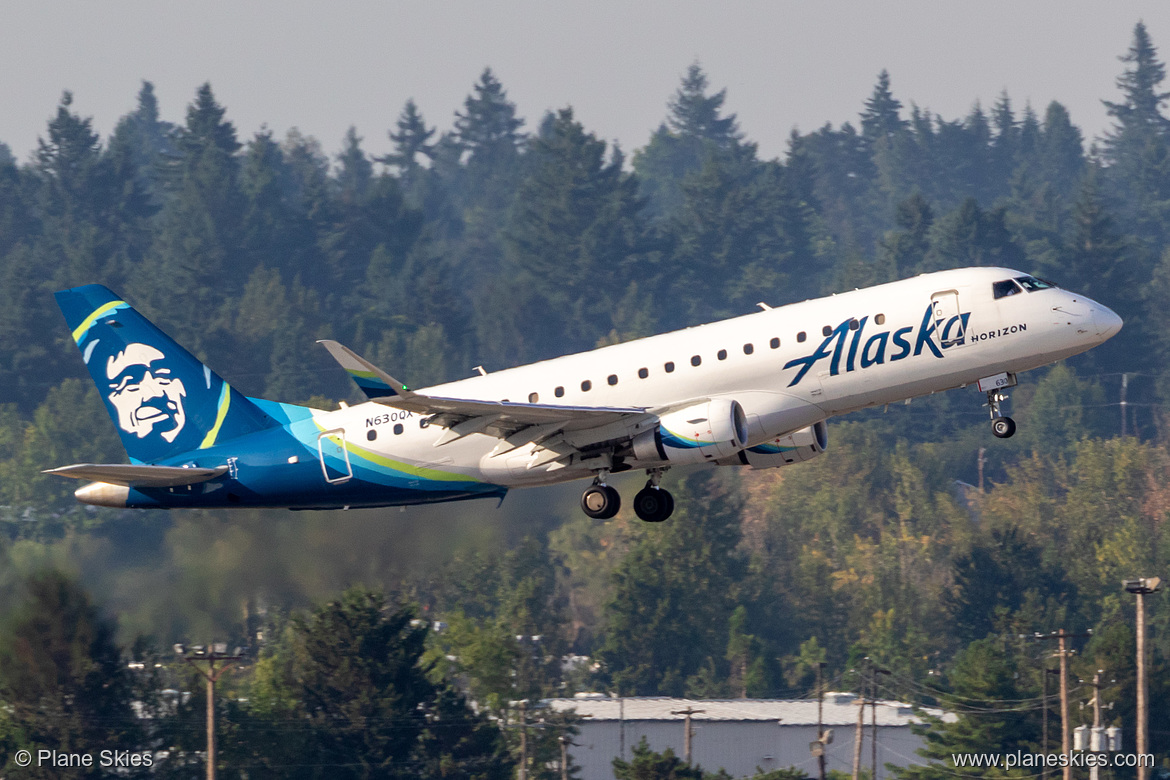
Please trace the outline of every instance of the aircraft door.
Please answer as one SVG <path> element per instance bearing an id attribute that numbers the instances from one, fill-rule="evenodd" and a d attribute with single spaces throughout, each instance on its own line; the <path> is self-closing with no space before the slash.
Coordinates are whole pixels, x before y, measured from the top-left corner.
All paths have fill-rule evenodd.
<path id="1" fill-rule="evenodd" d="M 325 481 L 330 484 L 339 484 L 349 481 L 352 477 L 352 469 L 346 446 L 345 433 L 344 427 L 321 432 L 318 436 L 318 453 Z"/>
<path id="2" fill-rule="evenodd" d="M 946 349 L 964 345 L 966 341 L 966 322 L 960 308 L 958 290 L 947 290 L 934 293 L 931 298 L 933 312 L 932 317 L 935 328 L 934 335 L 935 340 L 941 349 Z"/>

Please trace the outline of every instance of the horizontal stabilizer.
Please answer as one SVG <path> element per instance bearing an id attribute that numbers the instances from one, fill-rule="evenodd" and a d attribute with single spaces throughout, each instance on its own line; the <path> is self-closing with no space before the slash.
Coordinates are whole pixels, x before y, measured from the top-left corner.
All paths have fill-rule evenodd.
<path id="1" fill-rule="evenodd" d="M 131 464 L 76 464 L 43 471 L 43 473 L 77 479 L 81 479 L 134 487 L 171 487 L 206 482 L 227 472 L 228 466 L 213 468 L 192 468 Z"/>

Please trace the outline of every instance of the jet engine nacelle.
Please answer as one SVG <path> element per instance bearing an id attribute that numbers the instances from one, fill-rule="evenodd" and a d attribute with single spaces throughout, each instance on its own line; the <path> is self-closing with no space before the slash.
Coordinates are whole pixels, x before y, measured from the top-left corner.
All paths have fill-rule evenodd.
<path id="1" fill-rule="evenodd" d="M 763 469 L 780 467 L 810 460 L 827 450 L 827 428 L 824 421 L 820 421 L 786 436 L 775 438 L 761 444 L 741 450 L 732 458 L 722 462 L 728 465 L 736 464 L 750 466 L 754 469 Z"/>
<path id="2" fill-rule="evenodd" d="M 639 465 L 656 463 L 687 464 L 712 462 L 720 458 L 732 456 L 746 445 L 748 432 L 746 416 L 741 405 L 737 401 L 728 399 L 709 399 L 660 416 L 657 426 L 638 435 L 631 444 Z"/>

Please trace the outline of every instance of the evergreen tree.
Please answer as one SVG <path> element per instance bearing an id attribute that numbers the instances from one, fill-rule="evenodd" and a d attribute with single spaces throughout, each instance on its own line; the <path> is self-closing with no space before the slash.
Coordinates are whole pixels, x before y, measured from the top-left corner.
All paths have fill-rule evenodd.
<path id="1" fill-rule="evenodd" d="M 1143 22 L 1139 21 L 1135 26 L 1131 45 L 1127 53 L 1119 58 L 1127 67 L 1116 83 L 1123 94 L 1122 102 L 1102 101 L 1115 121 L 1113 129 L 1106 134 L 1104 147 L 1106 159 L 1114 163 L 1123 162 L 1127 156 L 1142 148 L 1150 137 L 1164 136 L 1170 128 L 1170 122 L 1161 112 L 1162 105 L 1170 98 L 1170 92 L 1159 92 L 1159 87 L 1166 75 L 1164 64 L 1157 57 L 1157 51 Z"/>
<path id="2" fill-rule="evenodd" d="M 239 187 L 239 163 L 236 154 L 240 148 L 233 125 L 224 119 L 225 109 L 216 102 L 209 84 L 203 84 L 187 111 L 187 120 L 176 139 L 179 156 L 168 163 L 169 177 L 175 180 L 175 194 L 162 211 L 146 274 L 136 275 L 128 286 L 149 312 L 174 329 L 194 336 L 187 346 L 196 353 L 220 343 L 216 333 L 226 326 L 226 312 L 217 318 L 226 296 L 239 295 L 253 267 L 243 250 L 242 219 L 246 204 Z"/>
<path id="3" fill-rule="evenodd" d="M 1085 160 L 1082 135 L 1079 129 L 1073 124 L 1066 108 L 1054 100 L 1046 109 L 1040 143 L 1038 148 L 1039 162 L 1036 172 L 1040 180 L 1048 183 L 1059 200 L 1065 204 L 1071 204 L 1085 171 Z"/>
<path id="4" fill-rule="evenodd" d="M 110 142 L 110 148 L 122 146 L 128 151 L 137 181 L 155 209 L 160 207 L 165 196 L 161 174 L 164 160 L 174 157 L 176 151 L 174 146 L 175 126 L 169 122 L 161 120 L 153 83 L 144 80 L 137 97 L 138 104 L 135 111 L 121 118 L 115 127 Z"/>
<path id="5" fill-rule="evenodd" d="M 1061 267 L 1049 270 L 1064 286 L 1080 291 L 1111 306 L 1122 308 L 1133 300 L 1134 291 L 1131 285 L 1137 281 L 1125 245 L 1101 191 L 1099 170 L 1093 169 L 1083 180 L 1073 211 L 1073 237 Z"/>
<path id="6" fill-rule="evenodd" d="M 62 96 L 56 115 L 48 127 L 48 139 L 39 138 L 36 156 L 38 171 L 47 183 L 48 212 L 55 215 L 75 215 L 80 218 L 93 217 L 92 208 L 95 191 L 101 189 L 101 147 L 99 136 L 92 129 L 92 120 L 82 118 L 71 110 L 73 95 L 67 91 Z"/>
<path id="7" fill-rule="evenodd" d="M 690 686 L 701 686 L 707 676 L 703 668 L 714 670 L 716 679 L 726 679 L 727 618 L 737 600 L 737 590 L 745 575 L 744 560 L 736 550 L 741 534 L 734 520 L 741 503 L 730 479 L 698 471 L 686 480 L 686 497 L 680 497 L 676 522 L 663 529 L 662 537 L 644 536 L 614 570 L 610 600 L 605 606 L 605 635 L 599 653 L 608 675 L 621 695 L 686 695 Z"/>
<path id="8" fill-rule="evenodd" d="M 486 198 L 492 198 L 515 182 L 520 151 L 526 136 L 521 130 L 525 121 L 516 115 L 516 106 L 507 99 L 507 93 L 490 68 L 485 68 L 471 94 L 465 99 L 463 112 L 456 115 L 454 136 L 466 166 L 466 185 L 469 189 L 468 203 L 477 203 Z"/>
<path id="9" fill-rule="evenodd" d="M 46 767 L 17 768 L 13 758 L 17 748 L 46 749 L 75 753 L 92 753 L 113 746 L 126 751 L 141 747 L 142 736 L 132 706 L 132 685 L 114 639 L 114 625 L 102 616 L 86 594 L 75 582 L 57 571 L 43 571 L 29 577 L 23 584 L 24 601 L 8 617 L 0 642 L 0 694 L 5 702 L 7 773 L 41 778 L 105 776 L 105 771 L 97 766 L 68 770 Z"/>
<path id="10" fill-rule="evenodd" d="M 883 69 L 879 74 L 878 81 L 870 98 L 865 101 L 865 108 L 860 121 L 863 136 L 869 144 L 875 144 L 880 139 L 886 139 L 887 143 L 906 129 L 908 123 L 899 116 L 903 104 L 893 97 L 890 87 L 890 78 L 887 70 Z"/>
<path id="11" fill-rule="evenodd" d="M 920 193 L 915 192 L 911 197 L 899 203 L 895 212 L 895 230 L 887 232 L 880 245 L 881 258 L 887 280 L 901 279 L 912 274 L 918 269 L 925 267 L 926 257 L 930 247 L 929 236 L 934 219 L 933 210 Z"/>
<path id="12" fill-rule="evenodd" d="M 994 130 L 990 151 L 992 169 L 991 174 L 997 192 L 1006 191 L 1008 182 L 1015 168 L 1021 152 L 1021 128 L 1015 117 L 1007 91 L 1001 94 L 992 108 L 991 120 Z"/>
<path id="13" fill-rule="evenodd" d="M 389 138 L 394 144 L 394 152 L 379 160 L 397 168 L 405 191 L 412 192 L 416 189 L 423 167 L 419 157 L 430 159 L 434 154 L 434 145 L 430 141 L 437 129 L 427 128 L 425 122 L 414 101 L 410 98 L 405 105 L 397 121 L 397 130 L 389 132 Z"/>
<path id="14" fill-rule="evenodd" d="M 1170 235 L 1170 121 L 1162 113 L 1162 106 L 1170 97 L 1170 92 L 1160 92 L 1159 87 L 1165 78 L 1165 66 L 1157 57 L 1157 52 L 1143 22 L 1137 22 L 1129 51 L 1119 59 L 1128 66 L 1116 82 L 1124 97 L 1121 102 L 1104 101 L 1109 115 L 1115 119 L 1114 127 L 1104 136 L 1103 153 L 1108 191 L 1119 203 L 1121 221 L 1147 245 L 1149 255 L 1156 255 Z"/>
<path id="15" fill-rule="evenodd" d="M 616 325 L 612 314 L 636 274 L 640 238 L 635 184 L 622 170 L 620 154 L 606 161 L 606 143 L 587 133 L 568 108 L 558 112 L 546 132 L 531 143 L 529 172 L 520 185 L 504 231 L 508 274 L 508 305 L 492 311 L 487 316 L 503 317 L 507 311 L 527 322 L 540 322 L 539 330 L 517 323 L 515 332 L 526 339 L 522 353 L 504 358 L 547 357 L 573 349 L 586 349 Z"/>
<path id="16" fill-rule="evenodd" d="M 366 196 L 373 176 L 373 166 L 361 147 L 361 137 L 357 135 L 356 128 L 352 126 L 346 132 L 342 150 L 337 157 L 339 168 L 337 175 L 337 182 L 340 187 L 342 199 L 349 202 L 357 202 Z"/>
<path id="17" fill-rule="evenodd" d="M 682 186 L 684 201 L 676 217 L 667 226 L 672 247 L 668 294 L 676 304 L 673 311 L 661 313 L 669 324 L 678 327 L 734 315 L 750 308 L 764 291 L 785 297 L 776 303 L 816 295 L 815 276 L 819 259 L 814 257 L 808 214 L 790 191 L 782 168 L 774 163 L 758 164 L 747 147 L 734 154 L 708 157 L 702 168 L 685 179 Z"/>
<path id="18" fill-rule="evenodd" d="M 726 97 L 726 89 L 712 95 L 707 95 L 708 79 L 698 63 L 693 63 L 688 69 L 680 87 L 669 102 L 667 124 L 670 131 L 679 137 L 698 139 L 710 142 L 726 151 L 735 146 L 742 138 L 734 114 L 724 117 L 721 113 Z"/>
<path id="19" fill-rule="evenodd" d="M 958 208 L 936 220 L 931 230 L 931 247 L 926 260 L 929 271 L 969 266 L 992 265 L 1015 267 L 1019 265 L 1023 253 L 1019 246 L 1014 243 L 1006 224 L 1006 211 L 1003 206 L 987 212 L 980 208 L 974 198 L 967 198 Z"/>
<path id="20" fill-rule="evenodd" d="M 953 754 L 992 752 L 1006 754 L 1020 750 L 1026 753 L 1034 751 L 1039 733 L 1037 718 L 1018 704 L 1034 692 L 1021 686 L 1026 678 L 1020 674 L 1021 659 L 996 636 L 973 642 L 956 657 L 948 676 L 951 691 L 940 697 L 946 707 L 956 711 L 957 719 L 952 722 L 935 720 L 923 730 L 927 744 L 917 752 L 930 762 L 925 765 L 901 767 L 894 770 L 895 776 L 904 780 L 939 780 L 952 777 L 960 772 L 967 777 L 1028 777 L 1036 773 L 1034 769 L 1022 768 L 1006 771 L 1001 768 L 955 768 Z"/>
<path id="21" fill-rule="evenodd" d="M 268 770 L 297 765 L 297 777 L 364 778 L 428 778 L 451 777 L 484 780 L 505 780 L 510 770 L 499 731 L 484 718 L 473 713 L 462 696 L 443 683 L 431 682 L 421 662 L 427 629 L 412 627 L 413 613 L 407 609 L 388 610 L 380 594 L 355 588 L 308 616 L 293 619 L 282 647 L 278 647 L 263 671 L 261 697 L 254 715 L 259 718 L 293 718 L 308 726 L 299 742 L 271 745 L 280 752 L 265 754 L 263 745 L 242 745 L 255 754 L 252 759 Z"/>
<path id="22" fill-rule="evenodd" d="M 641 195 L 648 200 L 649 215 L 662 218 L 674 215 L 683 202 L 682 183 L 687 176 L 698 171 L 707 157 L 737 153 L 742 139 L 734 114 L 723 116 L 722 111 L 726 96 L 726 89 L 708 96 L 708 79 L 698 63 L 692 63 L 679 88 L 668 103 L 668 116 L 655 132 L 645 148 L 635 153 L 633 163 L 638 178 Z"/>
<path id="23" fill-rule="evenodd" d="M 614 776 L 616 780 L 707 780 L 708 776 L 700 768 L 689 764 L 680 758 L 669 747 L 661 754 L 652 751 L 644 735 L 632 749 L 633 753 L 632 759 L 628 762 L 619 757 L 613 760 Z"/>
<path id="24" fill-rule="evenodd" d="M 1015 627 L 1010 621 L 1027 602 L 1050 595 L 1064 602 L 1075 601 L 1076 592 L 1059 574 L 1049 571 L 1043 561 L 1043 551 L 1021 538 L 1017 528 L 1001 531 L 993 530 L 986 542 L 978 544 L 954 562 L 954 587 L 945 595 L 945 603 L 960 640 L 965 644 L 982 638 L 994 632 L 1003 632 Z"/>

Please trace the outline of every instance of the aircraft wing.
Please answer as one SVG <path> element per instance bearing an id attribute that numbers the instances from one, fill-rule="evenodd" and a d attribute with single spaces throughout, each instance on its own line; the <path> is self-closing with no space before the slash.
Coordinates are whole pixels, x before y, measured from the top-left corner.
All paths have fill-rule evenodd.
<path id="1" fill-rule="evenodd" d="M 373 402 L 429 416 L 429 424 L 447 429 L 434 446 L 440 446 L 473 433 L 485 433 L 505 440 L 504 446 L 497 448 L 496 455 L 529 443 L 546 444 L 546 448 L 575 451 L 579 446 L 625 437 L 628 429 L 653 416 L 645 407 L 588 407 L 450 398 L 411 391 L 408 387 L 338 342 L 322 339 L 323 345 Z"/>
<path id="2" fill-rule="evenodd" d="M 216 468 L 190 468 L 133 464 L 75 464 L 43 471 L 42 473 L 77 479 L 81 479 L 134 487 L 171 487 L 206 482 L 228 471 L 227 465 Z"/>

